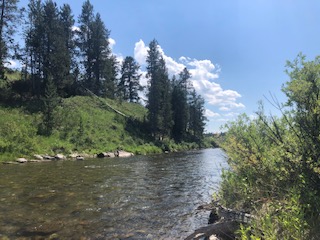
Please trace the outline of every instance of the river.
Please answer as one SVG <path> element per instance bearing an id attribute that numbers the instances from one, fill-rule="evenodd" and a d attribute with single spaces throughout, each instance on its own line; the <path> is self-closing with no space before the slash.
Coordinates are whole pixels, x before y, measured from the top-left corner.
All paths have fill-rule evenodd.
<path id="1" fill-rule="evenodd" d="M 205 149 L 203 150 L 148 156 L 136 156 L 128 158 L 94 159 L 82 161 L 58 161 L 47 163 L 32 163 L 17 165 L 0 165 L 0 239 L 6 237 L 10 239 L 174 239 L 182 239 L 193 232 L 197 228 L 207 225 L 209 212 L 200 212 L 196 210 L 198 206 L 211 200 L 211 196 L 218 188 L 222 169 L 227 167 L 225 153 L 220 149 Z"/>

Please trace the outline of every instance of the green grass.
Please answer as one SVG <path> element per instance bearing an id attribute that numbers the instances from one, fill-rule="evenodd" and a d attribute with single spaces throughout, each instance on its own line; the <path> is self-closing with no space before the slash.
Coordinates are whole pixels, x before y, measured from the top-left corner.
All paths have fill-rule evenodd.
<path id="1" fill-rule="evenodd" d="M 24 107 L 16 108 L 10 108 L 0 107 L 0 160 L 10 160 L 19 157 L 28 157 L 36 153 L 43 154 L 53 154 L 59 152 L 67 154 L 73 152 L 96 153 L 104 151 L 113 151 L 119 148 L 138 154 L 158 153 L 163 150 L 151 143 L 144 133 L 137 129 L 133 132 L 127 130 L 134 128 L 129 126 L 126 118 L 116 113 L 103 103 L 105 101 L 114 108 L 135 120 L 138 124 L 142 124 L 141 120 L 145 118 L 146 110 L 143 106 L 137 104 L 121 103 L 111 100 L 77 96 L 71 98 L 63 99 L 62 103 L 57 109 L 54 115 L 55 128 L 51 136 L 45 136 L 38 134 L 41 127 L 42 117 L 40 113 L 29 113 Z"/>

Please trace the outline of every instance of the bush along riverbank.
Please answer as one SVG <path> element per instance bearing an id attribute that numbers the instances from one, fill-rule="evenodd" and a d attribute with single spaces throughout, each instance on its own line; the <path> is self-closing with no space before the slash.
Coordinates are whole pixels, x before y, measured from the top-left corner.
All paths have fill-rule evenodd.
<path id="1" fill-rule="evenodd" d="M 274 100 L 274 105 L 281 111 L 282 116 L 278 117 L 265 115 L 262 103 L 256 116 L 252 119 L 245 115 L 240 116 L 236 121 L 229 123 L 226 127 L 227 133 L 223 147 L 226 151 L 229 158 L 228 162 L 230 167 L 229 171 L 224 171 L 219 196 L 221 204 L 233 209 L 249 213 L 255 216 L 249 225 L 241 225 L 237 232 L 239 239 L 320 239 L 320 163 L 319 159 L 320 153 L 320 106 L 319 102 L 320 84 L 320 58 L 318 57 L 313 61 L 306 62 L 304 56 L 300 56 L 294 61 L 288 63 L 287 70 L 290 80 L 281 88 L 288 98 L 287 103 L 281 104 Z"/>
<path id="2" fill-rule="evenodd" d="M 80 156 L 93 156 L 100 153 L 107 152 L 114 152 L 118 150 L 123 150 L 138 155 L 161 153 L 167 151 L 179 151 L 204 147 L 210 147 L 215 140 L 208 138 L 200 143 L 188 142 L 183 142 L 177 143 L 170 139 L 165 139 L 161 141 L 155 141 L 145 130 L 147 126 L 145 119 L 147 112 L 146 108 L 138 104 L 123 102 L 102 98 L 94 98 L 86 96 L 77 96 L 74 97 L 62 99 L 60 104 L 53 112 L 51 120 L 54 126 L 50 135 L 42 134 L 43 128 L 43 113 L 37 110 L 39 101 L 30 101 L 22 103 L 0 106 L 0 161 L 10 161 L 19 158 L 34 159 L 35 154 L 47 155 L 53 157 L 58 154 L 62 154 L 68 156 L 76 153 Z M 116 109 L 124 115 L 118 114 L 115 110 Z"/>

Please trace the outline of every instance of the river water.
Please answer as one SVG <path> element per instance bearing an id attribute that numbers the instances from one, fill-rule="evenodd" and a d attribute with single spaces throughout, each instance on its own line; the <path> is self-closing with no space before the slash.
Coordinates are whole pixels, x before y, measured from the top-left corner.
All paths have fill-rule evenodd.
<path id="1" fill-rule="evenodd" d="M 222 167 L 226 168 L 226 154 L 220 149 L 207 149 L 203 150 L 150 156 L 136 156 L 128 158 L 96 159 L 81 161 L 61 161 L 46 163 L 32 163 L 17 165 L 0 165 L 0 238 L 20 239 L 182 239 L 198 228 L 207 224 L 209 213 L 196 211 L 197 206 L 210 201 L 212 194 L 218 189 Z"/>

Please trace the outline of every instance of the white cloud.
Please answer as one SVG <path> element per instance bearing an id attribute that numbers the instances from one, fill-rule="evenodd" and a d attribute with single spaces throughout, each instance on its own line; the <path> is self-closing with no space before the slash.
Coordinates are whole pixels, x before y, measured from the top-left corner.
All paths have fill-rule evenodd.
<path id="1" fill-rule="evenodd" d="M 109 46 L 111 49 L 111 51 L 116 44 L 116 41 L 112 38 L 107 39 L 109 40 Z"/>
<path id="2" fill-rule="evenodd" d="M 168 70 L 168 72 L 170 76 L 177 75 L 181 72 L 183 71 L 183 69 L 187 66 L 183 65 L 185 64 L 179 63 L 172 58 L 166 55 L 165 54 L 163 49 L 159 45 L 159 50 L 163 57 L 166 63 L 166 66 Z"/>
<path id="3" fill-rule="evenodd" d="M 79 27 L 75 26 L 72 26 L 71 29 L 73 32 L 80 32 L 81 31 Z"/>
<path id="4" fill-rule="evenodd" d="M 225 117 L 229 117 L 233 118 L 238 116 L 240 114 L 236 112 L 230 112 L 226 114 L 224 114 Z"/>
<path id="5" fill-rule="evenodd" d="M 10 60 L 7 61 L 9 62 L 5 62 L 4 65 L 5 67 L 13 69 L 20 69 L 22 66 L 20 62 L 15 60 L 10 59 Z"/>
<path id="6" fill-rule="evenodd" d="M 219 117 L 220 115 L 221 114 L 212 111 L 208 109 L 206 109 L 205 112 L 205 116 L 211 118 L 215 117 Z"/>
<path id="7" fill-rule="evenodd" d="M 146 64 L 146 60 L 148 53 L 148 49 L 149 49 L 141 39 L 139 41 L 135 43 L 134 53 L 134 57 L 135 59 L 141 66 L 145 66 Z"/>
<path id="8" fill-rule="evenodd" d="M 13 61 L 14 60 L 9 60 L 9 61 L 4 63 L 4 66 L 9 68 L 13 68 L 17 67 L 17 62 Z"/>

